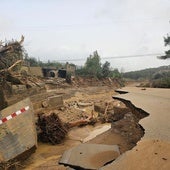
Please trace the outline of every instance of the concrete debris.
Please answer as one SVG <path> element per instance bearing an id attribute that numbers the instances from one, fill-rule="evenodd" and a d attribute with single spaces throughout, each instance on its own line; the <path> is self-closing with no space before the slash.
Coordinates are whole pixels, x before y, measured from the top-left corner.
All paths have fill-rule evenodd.
<path id="1" fill-rule="evenodd" d="M 9 164 L 8 162 L 9 160 L 11 165 L 12 164 L 17 161 L 23 160 L 31 155 L 31 153 L 35 152 L 37 144 L 37 137 L 35 125 L 33 107 L 28 97 L 27 99 L 26 99 L 8 107 L 3 110 L 1 110 L 0 115 L 0 168 L 1 170 L 1 165 L 4 164 L 3 166 Z"/>
<path id="2" fill-rule="evenodd" d="M 102 128 L 97 129 L 91 132 L 89 136 L 86 137 L 83 141 L 83 143 L 85 143 L 93 139 L 107 131 L 111 129 L 111 125 L 110 124 L 108 125 L 102 126 Z"/>
<path id="3" fill-rule="evenodd" d="M 91 114 L 90 116 L 87 116 L 84 114 L 82 119 L 71 122 L 68 122 L 67 124 L 68 128 L 71 128 L 76 126 L 80 126 L 87 125 L 87 124 L 94 125 L 97 121 L 97 120 L 94 116 L 93 110 L 92 109 Z"/>
<path id="4" fill-rule="evenodd" d="M 113 102 L 109 102 L 103 103 L 105 102 L 96 103 L 94 106 L 95 111 L 99 113 L 98 115 L 98 119 L 103 123 L 108 122 L 114 122 L 119 120 L 123 118 L 125 114 L 131 111 L 131 110 L 122 103 L 121 103 L 117 101 L 111 101 Z"/>
<path id="5" fill-rule="evenodd" d="M 11 165 L 15 157 L 15 161 L 19 161 L 26 157 L 36 150 L 37 136 L 39 141 L 55 144 L 63 142 L 69 130 L 73 127 L 77 126 L 77 127 L 85 125 L 94 125 L 99 119 L 100 115 L 98 111 L 94 111 L 94 103 L 97 99 L 85 98 L 88 95 L 100 93 L 104 86 L 115 87 L 120 86 L 120 82 L 115 79 L 108 78 L 100 80 L 95 78 L 71 77 L 64 76 L 66 70 L 75 73 L 75 68 L 68 65 L 65 71 L 60 69 L 59 76 L 57 78 L 57 68 L 50 70 L 47 68 L 45 72 L 47 73 L 46 77 L 41 67 L 30 67 L 29 62 L 25 60 L 26 56 L 22 44 L 25 38 L 22 36 L 20 41 L 13 41 L 5 43 L 0 43 L 0 110 L 2 110 L 0 113 L 0 169 L 7 169 L 5 165 Z M 119 151 L 118 146 L 100 145 L 89 145 L 87 144 L 71 150 L 70 152 L 73 152 L 83 159 L 74 166 L 95 169 L 102 166 L 116 158 L 120 154 Z M 14 119 L 2 125 L 2 122 L 15 116 L 15 110 L 24 104 L 28 104 L 30 110 Z M 73 97 L 78 91 L 77 87 L 82 87 L 94 86 L 98 86 L 93 88 L 84 96 L 84 94 L 89 90 L 83 88 L 82 99 L 76 99 L 73 101 L 66 100 Z M 103 114 L 105 121 L 108 121 L 108 116 L 113 110 L 113 115 L 115 115 L 115 111 L 110 103 L 107 107 L 104 106 Z M 1 166 L 1 162 L 7 162 L 7 164 Z M 66 86 L 71 88 L 66 90 Z M 35 127 L 34 120 L 37 121 Z M 106 92 L 111 90 L 107 88 Z M 78 149 L 82 150 L 80 154 Z M 21 108 L 21 112 L 25 109 Z M 10 112 L 13 116 L 9 115 Z M 130 117 L 124 117 L 127 119 Z M 85 165 L 81 163 L 87 163 Z M 28 97 L 31 99 L 26 99 Z M 62 77 L 67 79 L 60 78 Z"/>
<path id="6" fill-rule="evenodd" d="M 92 103 L 88 103 L 78 102 L 78 106 L 80 107 L 84 107 L 91 106 L 94 104 Z"/>
<path id="7" fill-rule="evenodd" d="M 74 147 L 64 152 L 60 161 L 58 162 L 61 164 L 63 164 L 71 167 L 77 169 L 75 168 L 79 168 L 91 170 L 97 169 L 101 167 L 114 160 L 120 155 L 119 148 L 117 145 L 111 145 L 93 144 L 81 144 L 81 145 Z"/>

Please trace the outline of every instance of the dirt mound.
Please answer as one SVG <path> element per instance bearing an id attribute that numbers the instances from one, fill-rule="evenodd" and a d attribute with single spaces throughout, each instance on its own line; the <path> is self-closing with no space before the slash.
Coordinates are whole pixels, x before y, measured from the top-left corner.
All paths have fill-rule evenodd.
<path id="1" fill-rule="evenodd" d="M 104 85 L 109 86 L 114 86 L 116 88 L 124 86 L 123 81 L 121 79 L 109 78 L 104 78 L 100 79 L 92 77 L 81 77 L 80 76 L 72 78 L 72 85 L 79 87 L 83 86 L 87 87 L 85 86 L 106 86 Z"/>

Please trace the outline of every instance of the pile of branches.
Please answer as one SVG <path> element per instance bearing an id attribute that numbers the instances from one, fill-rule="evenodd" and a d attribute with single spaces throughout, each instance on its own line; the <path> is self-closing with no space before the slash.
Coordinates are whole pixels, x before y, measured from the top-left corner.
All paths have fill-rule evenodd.
<path id="1" fill-rule="evenodd" d="M 21 44 L 23 43 L 24 39 L 24 37 L 22 36 L 20 41 L 11 41 L 7 43 L 6 42 L 4 46 L 2 42 L 0 42 L 0 73 L 1 81 L 8 81 L 13 83 L 11 84 L 22 84 L 19 78 L 15 76 L 17 75 L 21 67 L 23 61 L 24 51 L 24 50 Z"/>
<path id="2" fill-rule="evenodd" d="M 27 75 L 27 72 L 23 70 L 21 70 L 21 68 L 24 63 L 24 59 L 25 53 L 22 44 L 24 40 L 24 36 L 21 36 L 21 40 L 19 41 L 15 41 L 13 40 L 6 43 L 5 44 L 0 41 L 0 82 L 2 82 L 4 88 L 6 86 L 6 82 L 10 82 L 13 85 L 26 85 L 27 88 L 30 88 L 34 86 L 38 86 L 43 82 L 38 79 L 32 76 Z"/>
<path id="3" fill-rule="evenodd" d="M 11 41 L 7 43 L 6 42 L 4 46 L 2 42 L 0 42 L 0 70 L 7 69 L 11 67 L 12 65 L 21 60 L 23 60 L 23 52 L 24 50 L 21 44 L 23 43 L 24 39 L 23 35 L 18 43 L 18 41 Z"/>
<path id="4" fill-rule="evenodd" d="M 57 144 L 61 143 L 66 136 L 68 131 L 66 127 L 62 122 L 58 116 L 55 112 L 50 112 L 52 113 L 45 114 L 43 113 L 38 115 L 37 127 L 38 131 L 38 140 L 42 142 L 48 143 Z"/>

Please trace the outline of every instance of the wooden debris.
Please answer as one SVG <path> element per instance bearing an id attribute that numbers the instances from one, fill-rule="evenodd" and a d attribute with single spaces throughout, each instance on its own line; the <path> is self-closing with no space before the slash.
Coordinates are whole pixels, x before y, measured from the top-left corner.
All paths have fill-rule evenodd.
<path id="1" fill-rule="evenodd" d="M 24 50 L 22 46 L 23 45 L 21 45 L 24 40 L 24 38 L 22 35 L 21 40 L 21 41 L 17 42 L 19 41 L 13 41 L 6 43 L 4 44 L 6 45 L 1 44 L 0 49 L 0 70 L 4 69 L 8 69 L 11 66 L 16 62 L 19 60 L 23 60 L 23 54 Z"/>
<path id="2" fill-rule="evenodd" d="M 40 83 L 40 79 L 37 78 L 32 76 L 27 75 L 27 72 L 24 76 L 24 74 L 22 74 L 21 68 L 24 63 L 24 50 L 21 44 L 22 44 L 24 40 L 24 36 L 22 36 L 20 41 L 11 41 L 5 44 L 4 46 L 3 42 L 0 46 L 0 73 L 1 81 L 6 81 L 11 83 L 11 85 L 26 85 L 27 88 L 30 88 L 34 86 L 41 87 L 42 81 Z"/>
<path id="3" fill-rule="evenodd" d="M 78 126 L 90 124 L 93 125 L 98 121 L 94 118 L 94 114 L 92 109 L 91 115 L 84 119 L 82 119 L 72 122 L 67 123 L 69 128 L 75 127 Z"/>

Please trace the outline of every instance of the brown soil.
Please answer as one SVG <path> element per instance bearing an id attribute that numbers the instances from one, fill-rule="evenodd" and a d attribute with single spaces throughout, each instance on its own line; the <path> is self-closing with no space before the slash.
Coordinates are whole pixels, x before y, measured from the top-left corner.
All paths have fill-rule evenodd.
<path id="1" fill-rule="evenodd" d="M 97 87 L 84 87 L 80 88 L 64 89 L 64 106 L 57 110 L 59 116 L 63 122 L 73 121 L 78 120 L 83 117 L 82 110 L 83 109 L 85 110 L 85 114 L 89 115 L 94 108 L 94 105 L 98 105 L 105 108 L 105 103 L 108 102 L 110 103 L 108 114 L 115 107 L 120 108 L 114 110 L 123 115 L 117 116 L 116 115 L 116 119 L 114 118 L 115 123 L 112 123 L 112 129 L 111 129 L 91 140 L 87 143 L 105 144 L 112 145 L 118 145 L 120 149 L 120 153 L 124 153 L 125 151 L 129 150 L 135 146 L 137 141 L 143 136 L 143 131 L 138 124 L 134 116 L 133 116 L 131 112 L 129 117 L 129 109 L 124 109 L 126 108 L 124 104 L 119 101 L 113 100 L 112 96 L 116 94 L 114 91 L 115 89 L 114 87 L 102 86 Z M 92 126 L 89 125 L 81 127 L 76 127 L 70 130 L 66 139 L 62 143 L 57 145 L 53 145 L 42 143 L 38 143 L 38 147 L 35 153 L 28 159 L 24 162 L 22 166 L 26 169 L 38 170 L 43 169 L 52 170 L 54 169 L 63 170 L 67 168 L 57 163 L 64 151 L 68 149 L 81 143 L 93 130 L 105 125 L 99 122 Z M 84 107 L 79 105 L 78 102 L 85 103 L 93 103 L 93 105 L 88 106 Z M 94 112 L 96 117 L 100 114 L 97 110 Z M 122 109 L 122 113 L 121 111 L 120 107 Z M 125 113 L 126 110 L 128 114 Z M 128 139 L 131 138 L 131 140 Z"/>
<path id="2" fill-rule="evenodd" d="M 105 126 L 104 122 L 109 122 L 112 124 L 112 128 L 109 130 L 87 142 L 90 143 L 103 144 L 114 145 L 118 145 L 120 150 L 121 154 L 128 150 L 132 149 L 144 134 L 143 129 L 138 125 L 138 121 L 145 116 L 141 113 L 136 113 L 134 108 L 127 108 L 126 105 L 119 101 L 112 98 L 112 96 L 116 94 L 114 90 L 119 86 L 117 82 L 111 81 L 110 79 L 101 81 L 89 79 L 85 80 L 81 79 L 74 80 L 73 85 L 68 85 L 67 88 L 61 87 L 56 89 L 48 84 L 48 94 L 62 94 L 64 101 L 64 105 L 60 107 L 55 108 L 54 112 L 56 113 L 63 123 L 73 122 L 78 120 L 85 119 L 90 116 L 93 110 L 94 115 L 94 119 L 97 120 L 97 123 L 90 125 L 83 126 L 70 129 L 67 136 L 64 133 L 65 140 L 59 140 L 63 142 L 56 145 L 52 145 L 49 143 L 43 143 L 39 142 L 38 147 L 35 153 L 24 162 L 22 164 L 18 163 L 16 167 L 19 169 L 26 169 L 39 170 L 43 169 L 56 170 L 63 170 L 67 168 L 62 165 L 59 165 L 58 162 L 61 156 L 64 152 L 66 150 L 83 142 L 83 139 L 87 138 L 94 130 Z M 43 113 L 47 113 L 52 110 L 46 109 Z M 97 155 L 94 157 L 98 158 L 102 155 Z M 50 126 L 50 130 L 55 128 L 52 126 Z M 106 111 L 106 102 L 108 106 L 107 111 Z M 49 134 L 58 134 L 53 132 Z M 105 115 L 105 111 L 107 114 Z"/>
<path id="3" fill-rule="evenodd" d="M 98 128 L 99 124 L 98 122 L 95 126 L 89 126 L 91 125 L 80 127 L 76 127 L 71 130 L 63 143 L 53 146 L 49 144 L 38 143 L 38 147 L 36 153 L 32 155 L 29 159 L 24 162 L 23 166 L 25 166 L 25 169 L 44 169 L 42 168 L 49 169 L 67 169 L 63 166 L 57 163 L 59 159 L 65 150 L 77 145 L 81 143 L 83 139 L 87 137 L 95 128 Z M 65 98 L 64 101 L 64 106 L 58 109 L 57 111 L 60 118 L 63 122 L 66 122 L 78 120 L 83 116 L 81 113 L 81 109 L 85 110 L 86 115 L 90 115 L 91 111 L 95 108 L 92 106 L 82 107 L 78 107 L 78 102 L 88 103 L 90 102 L 94 103 L 98 103 L 102 102 L 104 103 L 107 101 L 113 101 L 112 96 L 115 92 L 113 87 L 108 88 L 108 86 L 101 86 L 97 87 L 88 87 L 65 89 L 64 92 L 65 92 L 63 96 Z M 97 117 L 98 113 L 94 112 Z"/>

